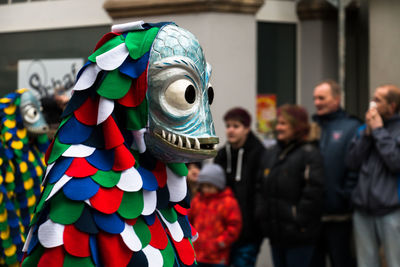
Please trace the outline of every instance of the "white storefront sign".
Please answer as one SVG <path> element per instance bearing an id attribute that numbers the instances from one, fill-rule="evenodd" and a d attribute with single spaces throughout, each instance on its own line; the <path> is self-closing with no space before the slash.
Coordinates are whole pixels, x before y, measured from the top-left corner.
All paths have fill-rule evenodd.
<path id="1" fill-rule="evenodd" d="M 18 60 L 18 88 L 27 88 L 32 89 L 38 93 L 42 97 L 52 95 L 55 93 L 61 94 L 70 92 L 74 85 L 77 73 L 84 63 L 83 58 L 72 58 L 68 59 L 46 59 L 24 60 Z"/>

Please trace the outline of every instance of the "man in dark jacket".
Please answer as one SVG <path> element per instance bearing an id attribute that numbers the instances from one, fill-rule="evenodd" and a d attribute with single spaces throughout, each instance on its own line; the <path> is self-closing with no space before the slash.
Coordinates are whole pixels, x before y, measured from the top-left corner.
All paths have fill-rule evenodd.
<path id="1" fill-rule="evenodd" d="M 265 149 L 263 145 L 253 133 L 250 129 L 251 122 L 251 118 L 248 112 L 241 108 L 233 108 L 224 115 L 224 119 L 226 127 L 227 144 L 218 152 L 214 162 L 222 166 L 226 173 L 227 185 L 232 188 L 240 206 L 243 220 L 242 232 L 231 253 L 231 260 L 232 266 L 239 267 L 245 266 L 250 267 L 254 266 L 262 239 L 260 233 L 256 230 L 254 218 L 255 188 L 257 175 L 260 169 L 260 159 Z"/>
<path id="2" fill-rule="evenodd" d="M 316 109 L 316 113 L 312 119 L 317 123 L 320 134 L 319 141 L 320 151 L 323 157 L 325 174 L 324 206 L 322 220 L 322 230 L 312 262 L 312 267 L 322 267 L 326 266 L 326 256 L 328 255 L 332 267 L 350 267 L 355 266 L 355 260 L 351 252 L 351 243 L 352 231 L 350 201 L 350 195 L 356 181 L 356 173 L 348 170 L 345 164 L 345 157 L 347 153 L 350 142 L 355 135 L 360 124 L 359 120 L 351 117 L 340 107 L 341 95 L 341 91 L 339 85 L 334 81 L 330 80 L 326 80 L 317 85 L 314 91 L 314 102 Z"/>
<path id="3" fill-rule="evenodd" d="M 364 267 L 380 266 L 379 253 L 379 248 L 382 244 L 388 267 L 400 266 L 400 203 L 399 199 L 400 171 L 400 117 L 398 113 L 400 109 L 400 89 L 393 85 L 384 85 L 377 88 L 369 109 L 366 113 L 366 125 L 360 128 L 356 138 L 352 142 L 347 160 L 349 167 L 359 171 L 358 183 L 352 194 L 352 199 L 355 210 L 353 217 L 358 265 Z"/>

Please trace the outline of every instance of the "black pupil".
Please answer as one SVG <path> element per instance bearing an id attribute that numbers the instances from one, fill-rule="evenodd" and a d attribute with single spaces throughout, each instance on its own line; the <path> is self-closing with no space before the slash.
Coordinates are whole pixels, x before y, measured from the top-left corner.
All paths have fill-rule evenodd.
<path id="1" fill-rule="evenodd" d="M 209 104 L 211 105 L 213 102 L 214 96 L 214 92 L 212 87 L 209 87 L 208 90 L 208 96 Z"/>
<path id="2" fill-rule="evenodd" d="M 195 101 L 196 94 L 195 89 L 193 85 L 190 85 L 186 88 L 185 93 L 185 99 L 189 104 L 193 104 Z"/>

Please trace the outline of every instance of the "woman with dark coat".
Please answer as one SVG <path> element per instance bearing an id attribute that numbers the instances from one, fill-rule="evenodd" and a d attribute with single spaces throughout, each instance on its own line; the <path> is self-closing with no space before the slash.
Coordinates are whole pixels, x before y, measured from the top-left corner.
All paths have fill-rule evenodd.
<path id="1" fill-rule="evenodd" d="M 275 128 L 277 144 L 267 150 L 263 156 L 262 172 L 259 177 L 257 186 L 256 203 L 256 216 L 264 237 L 268 237 L 270 241 L 274 267 L 309 267 L 315 242 L 319 232 L 322 205 L 323 183 L 323 166 L 318 147 L 314 143 L 307 141 L 309 131 L 308 114 L 304 108 L 294 105 L 284 105 L 278 109 L 277 124 Z"/>

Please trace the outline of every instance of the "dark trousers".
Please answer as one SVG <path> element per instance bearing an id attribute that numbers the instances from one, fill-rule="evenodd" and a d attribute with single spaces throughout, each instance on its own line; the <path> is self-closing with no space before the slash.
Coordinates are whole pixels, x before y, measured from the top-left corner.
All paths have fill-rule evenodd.
<path id="1" fill-rule="evenodd" d="M 234 245 L 234 246 L 231 251 L 231 266 L 236 267 L 254 267 L 256 263 L 257 256 L 261 245 L 261 241 L 256 243 L 249 243 L 238 245 Z"/>
<path id="2" fill-rule="evenodd" d="M 291 248 L 284 248 L 278 247 L 271 245 L 271 249 L 274 267 L 309 267 L 311 260 L 313 254 L 314 248 L 313 246 L 302 246 Z"/>
<path id="3" fill-rule="evenodd" d="M 317 243 L 311 263 L 311 267 L 326 267 L 326 256 L 328 256 L 332 267 L 352 267 L 356 266 L 355 262 L 356 264 L 354 253 L 352 253 L 352 248 L 351 244 L 352 240 L 352 225 L 351 221 L 347 221 L 343 222 L 327 222 L 323 223 L 322 228 L 321 235 Z"/>

